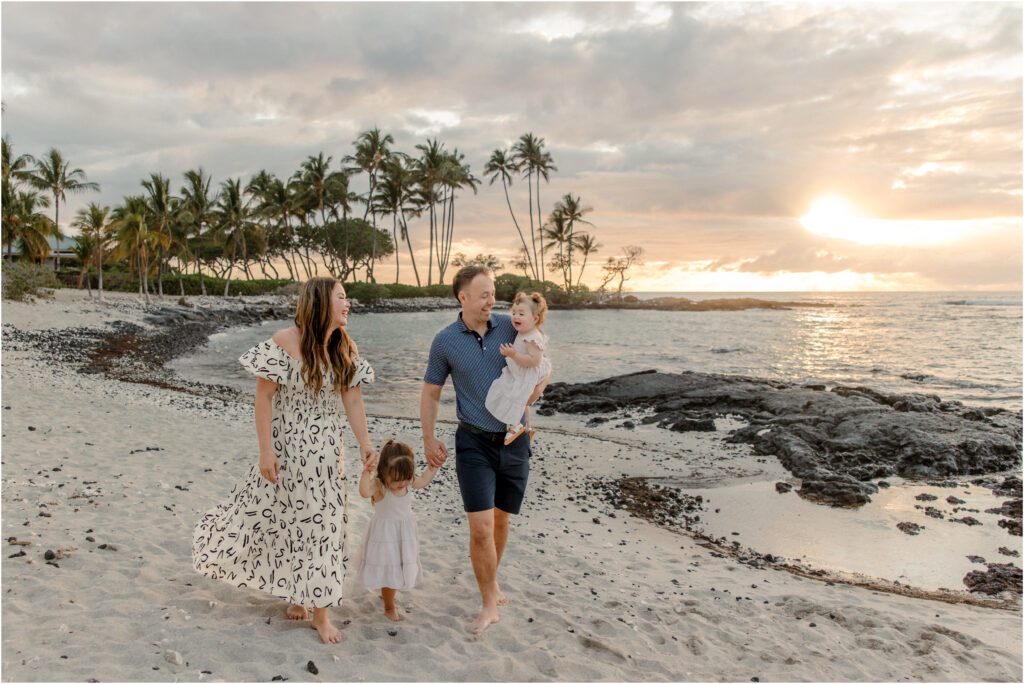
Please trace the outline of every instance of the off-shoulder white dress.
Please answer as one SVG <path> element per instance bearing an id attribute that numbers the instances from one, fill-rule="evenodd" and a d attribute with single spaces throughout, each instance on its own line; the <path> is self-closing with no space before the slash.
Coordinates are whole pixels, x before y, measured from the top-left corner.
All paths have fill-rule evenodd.
<path id="1" fill-rule="evenodd" d="M 315 395 L 301 378 L 301 362 L 290 356 L 271 339 L 246 351 L 239 360 L 250 373 L 279 384 L 272 401 L 271 441 L 280 466 L 280 481 L 274 485 L 263 478 L 256 463 L 243 480 L 233 488 L 227 500 L 206 513 L 195 527 L 192 550 L 194 568 L 201 574 L 239 586 L 254 588 L 303 606 L 317 608 L 340 605 L 346 567 L 347 501 L 343 454 L 342 429 L 345 422 L 339 395 L 333 389 L 333 372 L 326 366 L 322 389 Z M 362 357 L 355 357 L 356 370 L 350 387 L 374 382 L 374 371 Z"/>

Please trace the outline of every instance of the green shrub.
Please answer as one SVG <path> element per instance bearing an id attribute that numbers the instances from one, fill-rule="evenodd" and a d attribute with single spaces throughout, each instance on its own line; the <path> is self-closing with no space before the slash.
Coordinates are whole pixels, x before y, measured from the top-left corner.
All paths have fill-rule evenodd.
<path id="1" fill-rule="evenodd" d="M 370 283 L 357 282 L 344 285 L 348 297 L 357 300 L 362 303 L 368 303 L 383 299 L 387 299 L 391 297 L 391 293 L 388 286 L 377 283 Z"/>
<path id="2" fill-rule="evenodd" d="M 453 298 L 454 296 L 451 284 L 439 283 L 423 288 L 426 293 L 426 296 L 434 297 Z"/>
<path id="3" fill-rule="evenodd" d="M 290 279 L 272 279 L 244 280 L 232 279 L 229 290 L 229 296 L 277 294 L 279 289 L 291 283 Z M 110 270 L 104 269 L 104 291 L 139 292 L 139 283 L 137 276 L 130 278 L 127 269 L 115 268 Z M 181 278 L 186 296 L 197 296 L 203 294 L 198 274 L 184 274 Z M 224 291 L 225 279 L 215 277 L 204 273 L 203 278 L 208 295 L 215 296 L 223 295 Z M 178 296 L 180 292 L 177 272 L 164 272 L 163 287 L 165 296 Z M 151 277 L 149 281 L 151 295 L 157 291 L 157 277 Z M 95 276 L 92 276 L 94 287 L 96 283 Z"/>
<path id="4" fill-rule="evenodd" d="M 22 300 L 27 295 L 34 295 L 44 288 L 57 289 L 61 287 L 56 275 L 48 266 L 18 261 L 20 262 L 5 262 L 2 269 L 2 295 L 3 299 Z"/>
<path id="5" fill-rule="evenodd" d="M 418 298 L 430 296 L 426 291 L 426 288 L 411 285 L 391 283 L 387 283 L 387 287 L 392 298 Z"/>

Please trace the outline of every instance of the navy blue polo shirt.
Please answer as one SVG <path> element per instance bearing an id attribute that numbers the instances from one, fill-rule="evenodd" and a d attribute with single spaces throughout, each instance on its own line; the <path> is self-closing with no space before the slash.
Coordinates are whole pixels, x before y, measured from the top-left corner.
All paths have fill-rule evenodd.
<path id="1" fill-rule="evenodd" d="M 456 393 L 456 414 L 459 419 L 482 430 L 493 432 L 505 432 L 506 425 L 493 416 L 485 407 L 485 399 L 492 382 L 499 377 L 506 364 L 506 357 L 500 353 L 500 345 L 514 342 L 517 333 L 508 315 L 492 314 L 487 323 L 487 329 L 483 338 L 463 324 L 461 311 L 457 320 L 436 334 L 432 342 L 424 382 L 442 387 L 450 374 Z"/>

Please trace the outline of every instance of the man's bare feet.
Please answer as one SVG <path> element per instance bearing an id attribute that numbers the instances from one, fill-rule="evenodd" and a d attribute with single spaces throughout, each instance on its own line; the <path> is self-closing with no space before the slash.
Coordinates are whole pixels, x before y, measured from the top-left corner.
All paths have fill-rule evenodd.
<path id="1" fill-rule="evenodd" d="M 286 610 L 286 615 L 288 619 L 300 621 L 309 620 L 309 611 L 303 606 L 294 604 L 290 604 Z"/>
<path id="2" fill-rule="evenodd" d="M 499 622 L 499 616 L 496 608 L 490 609 L 484 608 L 473 622 L 466 626 L 466 631 L 473 634 L 480 634 L 491 624 Z"/>
<path id="3" fill-rule="evenodd" d="M 342 633 L 331 624 L 327 615 L 326 609 L 314 609 L 314 615 L 312 619 L 311 625 L 318 633 L 323 643 L 328 644 L 334 644 L 340 642 L 342 638 Z"/>
<path id="4" fill-rule="evenodd" d="M 391 620 L 397 622 L 405 619 L 400 615 L 395 606 L 390 607 L 392 608 L 385 608 L 385 615 Z"/>

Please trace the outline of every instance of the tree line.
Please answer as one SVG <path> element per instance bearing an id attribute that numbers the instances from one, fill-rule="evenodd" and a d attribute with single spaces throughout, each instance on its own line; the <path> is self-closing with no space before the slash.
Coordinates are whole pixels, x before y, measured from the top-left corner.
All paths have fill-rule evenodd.
<path id="1" fill-rule="evenodd" d="M 182 293 L 181 274 L 196 273 L 203 293 L 207 295 L 204 271 L 224 280 L 226 296 L 233 276 L 253 279 L 255 271 L 281 279 L 280 264 L 290 280 L 300 281 L 324 270 L 343 281 L 375 282 L 375 265 L 394 255 L 396 284 L 400 277 L 399 248 L 404 242 L 417 286 L 443 282 L 452 263 L 458 193 L 477 189 L 479 182 L 457 148 L 449 152 L 436 138 L 415 146 L 416 156 L 392 149 L 393 137 L 375 128 L 358 134 L 353 151 L 332 167 L 333 158 L 321 152 L 305 159 L 291 176 L 282 179 L 262 169 L 243 184 L 240 178 L 227 178 L 216 187 L 202 167 L 186 170 L 177 184 L 161 173 L 152 173 L 140 183 L 142 192 L 126 197 L 115 208 L 92 203 L 79 211 L 71 225 L 78 230 L 75 250 L 83 264 L 82 279 L 95 266 L 101 291 L 104 260 L 127 265 L 130 277 L 138 273 L 139 293 L 149 302 L 150 277 L 158 294 L 163 295 L 165 274 L 176 274 Z M 563 196 L 542 222 L 540 181 L 557 169 L 542 139 L 527 132 L 508 151 L 495 149 L 484 169 L 492 185 L 500 178 L 512 221 L 522 244 L 513 266 L 535 281 L 544 281 L 545 270 L 559 279 L 566 294 L 587 290 L 582 281 L 588 258 L 602 246 L 580 227 L 593 225 L 583 217 L 593 210 L 570 193 Z M 14 154 L 10 141 L 3 137 L 3 244 L 9 258 L 16 246 L 22 258 L 39 261 L 49 255 L 48 237 L 60 237 L 59 212 L 69 193 L 95 192 L 101 188 L 53 148 L 42 158 Z M 529 236 L 517 218 L 508 189 L 519 176 L 528 187 Z M 427 264 L 416 264 L 409 219 L 421 218 L 427 231 Z M 639 251 L 631 257 L 607 258 L 603 287 L 638 261 Z M 365 173 L 368 190 L 360 195 L 350 190 L 351 180 Z M 53 206 L 52 220 L 45 210 Z"/>

